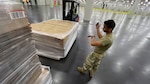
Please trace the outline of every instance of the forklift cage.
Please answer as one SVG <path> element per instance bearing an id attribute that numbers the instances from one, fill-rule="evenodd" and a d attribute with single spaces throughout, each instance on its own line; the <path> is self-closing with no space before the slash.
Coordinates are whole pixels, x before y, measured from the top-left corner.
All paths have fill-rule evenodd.
<path id="1" fill-rule="evenodd" d="M 63 0 L 63 20 L 77 21 L 75 20 L 80 17 L 78 15 L 79 11 L 79 6 L 80 6 L 78 2 L 70 0 Z"/>

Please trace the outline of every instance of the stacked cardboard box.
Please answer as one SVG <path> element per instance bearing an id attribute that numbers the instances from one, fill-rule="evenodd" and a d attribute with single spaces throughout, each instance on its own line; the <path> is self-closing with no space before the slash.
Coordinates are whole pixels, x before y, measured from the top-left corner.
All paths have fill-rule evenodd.
<path id="1" fill-rule="evenodd" d="M 45 82 L 49 81 L 49 83 L 52 82 L 50 71 L 50 70 L 47 66 L 46 68 L 42 66 L 37 55 L 36 56 L 36 51 L 34 45 L 32 44 L 31 37 L 31 30 L 29 26 L 29 24 L 24 11 L 21 4 L 16 2 L 4 1 L 0 1 L 0 83 L 3 84 L 34 84 L 36 83 L 34 82 L 39 81 L 39 82 L 35 84 L 39 84 L 44 80 L 45 77 Z M 41 76 L 42 75 L 45 73 L 46 70 L 47 72 L 47 74 L 45 74 L 42 79 Z M 49 78 L 51 80 L 46 80 Z"/>
<path id="2" fill-rule="evenodd" d="M 77 32 L 78 24 L 77 22 L 68 21 L 56 19 L 52 19 L 52 20 L 45 21 L 40 23 L 32 24 L 31 25 L 32 31 L 33 35 L 32 33 L 32 38 L 35 42 L 35 46 L 38 51 L 37 51 L 39 55 L 54 59 L 59 60 L 61 58 L 65 58 L 68 53 L 74 42 L 77 36 Z"/>

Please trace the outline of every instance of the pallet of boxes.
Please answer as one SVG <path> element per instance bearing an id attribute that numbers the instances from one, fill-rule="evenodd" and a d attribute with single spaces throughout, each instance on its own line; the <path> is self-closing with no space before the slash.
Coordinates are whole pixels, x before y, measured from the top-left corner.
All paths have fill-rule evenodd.
<path id="1" fill-rule="evenodd" d="M 3 0 L 5 1 L 0 1 L 0 84 L 52 84 L 52 79 L 49 67 L 41 65 L 40 61 L 39 60 L 38 55 L 36 55 L 36 51 L 34 45 L 31 40 L 31 28 L 29 27 L 29 23 L 26 16 L 23 8 L 21 3 L 19 3 L 11 1 L 7 1 Z"/>

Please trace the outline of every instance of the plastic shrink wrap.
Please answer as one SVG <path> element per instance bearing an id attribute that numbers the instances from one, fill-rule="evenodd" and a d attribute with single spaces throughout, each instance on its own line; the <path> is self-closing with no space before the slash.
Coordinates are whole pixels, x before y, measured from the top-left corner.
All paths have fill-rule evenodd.
<path id="1" fill-rule="evenodd" d="M 41 81 L 42 83 L 45 77 L 45 80 L 44 82 L 50 81 L 52 81 L 50 70 L 49 68 L 47 72 L 49 73 L 47 76 L 47 74 L 43 75 L 44 72 L 43 71 L 44 69 L 48 69 L 44 67 L 43 67 L 40 62 L 38 56 L 36 55 L 36 51 L 35 47 L 32 43 L 31 36 L 31 28 L 29 27 L 29 23 L 26 16 L 23 8 L 21 3 L 14 2 L 12 1 L 0 0 L 0 84 L 34 84 L 35 81 L 39 81 L 39 82 L 35 84 L 40 84 Z M 50 77 L 48 78 L 46 78 L 46 77 Z M 43 76 L 41 77 L 42 74 Z M 51 80 L 46 80 L 49 79 Z"/>
<path id="2" fill-rule="evenodd" d="M 28 18 L 27 20 L 25 12 L 22 5 L 23 4 L 20 4 L 16 2 L 4 0 L 0 0 L 0 25 L 1 29 L 0 34 L 8 32 L 14 30 L 24 27 L 28 25 L 29 25 Z"/>
<path id="3" fill-rule="evenodd" d="M 35 47 L 37 48 L 38 52 L 39 55 L 54 59 L 59 60 L 61 58 L 65 58 L 68 53 L 73 44 L 73 43 L 75 40 L 77 36 L 77 32 L 78 24 L 77 22 L 68 21 L 56 19 L 52 19 L 52 20 L 45 21 L 40 23 L 32 24 L 31 23 L 32 34 L 33 32 L 32 37 L 32 38 L 35 42 Z"/>

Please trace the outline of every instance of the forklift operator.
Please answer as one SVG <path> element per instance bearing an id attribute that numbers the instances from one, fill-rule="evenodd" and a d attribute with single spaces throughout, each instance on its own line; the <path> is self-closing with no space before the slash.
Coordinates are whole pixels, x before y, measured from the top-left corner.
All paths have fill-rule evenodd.
<path id="1" fill-rule="evenodd" d="M 78 22 L 79 18 L 78 14 L 77 13 L 77 6 L 73 7 L 73 10 L 71 10 L 71 8 L 67 14 L 66 18 L 69 19 L 70 19 L 73 21 L 74 21 Z M 72 19 L 71 18 L 71 13 L 72 15 Z"/>

